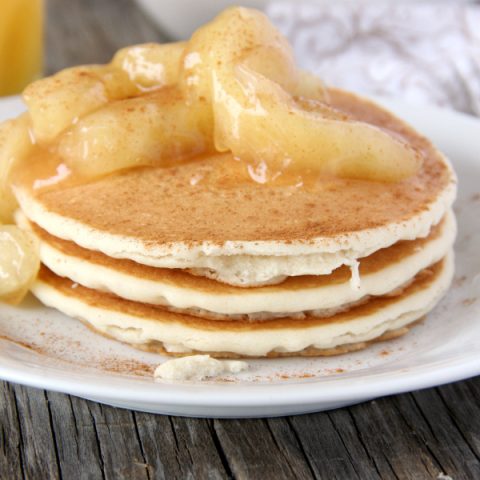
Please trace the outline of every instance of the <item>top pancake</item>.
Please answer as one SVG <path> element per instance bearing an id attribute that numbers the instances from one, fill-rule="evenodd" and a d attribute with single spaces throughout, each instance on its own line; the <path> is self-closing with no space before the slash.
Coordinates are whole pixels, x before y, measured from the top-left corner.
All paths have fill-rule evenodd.
<path id="1" fill-rule="evenodd" d="M 171 168 L 144 168 L 129 170 L 91 183 L 34 192 L 19 184 L 15 190 L 24 214 L 55 236 L 76 242 L 86 248 L 100 250 L 113 257 L 130 258 L 142 263 L 142 258 L 170 255 L 293 255 L 354 250 L 353 257 L 362 256 L 401 240 L 426 236 L 432 226 L 440 220 L 453 201 L 455 194 L 455 176 L 447 161 L 429 142 L 400 120 L 372 103 L 344 91 L 331 90 L 331 103 L 357 118 L 394 132 L 423 153 L 425 162 L 415 176 L 397 183 L 385 183 L 329 177 L 322 177 L 302 187 L 278 184 L 261 184 L 232 177 L 232 170 L 241 168 L 240 163 L 224 156 L 196 161 Z"/>

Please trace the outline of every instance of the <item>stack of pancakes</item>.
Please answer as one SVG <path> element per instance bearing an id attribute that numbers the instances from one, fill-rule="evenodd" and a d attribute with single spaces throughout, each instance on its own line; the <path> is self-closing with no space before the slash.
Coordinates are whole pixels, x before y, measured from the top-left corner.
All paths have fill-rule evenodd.
<path id="1" fill-rule="evenodd" d="M 456 178 L 446 159 L 429 142 L 387 111 L 345 92 L 330 91 L 331 103 L 359 120 L 369 122 L 400 136 L 423 154 L 423 165 L 413 177 L 393 184 L 324 176 L 304 185 L 229 180 L 229 166 L 236 163 L 220 155 L 168 168 L 135 168 L 88 183 L 35 191 L 19 184 L 14 188 L 22 213 L 17 217 L 20 224 L 29 227 L 40 240 L 42 269 L 31 291 L 44 303 L 82 321 L 100 333 L 146 350 L 176 354 L 203 352 L 218 356 L 243 356 L 329 355 L 364 348 L 369 342 L 404 334 L 410 325 L 430 311 L 449 287 L 453 271 L 452 247 L 457 229 L 451 207 L 456 191 Z"/>

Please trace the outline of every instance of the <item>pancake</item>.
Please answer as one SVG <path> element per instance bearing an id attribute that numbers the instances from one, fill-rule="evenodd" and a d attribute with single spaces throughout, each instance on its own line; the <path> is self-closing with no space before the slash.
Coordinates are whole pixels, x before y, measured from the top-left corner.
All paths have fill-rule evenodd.
<path id="1" fill-rule="evenodd" d="M 23 94 L 29 111 L 7 127 L 5 188 L 18 200 L 17 224 L 28 237 L 38 241 L 42 267 L 30 290 L 45 304 L 79 320 L 101 334 L 145 350 L 176 355 L 206 353 L 221 357 L 267 357 L 329 355 L 362 349 L 370 343 L 402 335 L 434 307 L 451 283 L 456 225 L 451 207 L 456 195 L 456 176 L 447 158 L 428 141 L 400 119 L 369 100 L 341 90 L 325 88 L 320 80 L 297 69 L 289 44 L 260 12 L 232 7 L 182 43 L 128 47 L 118 52 L 109 64 L 73 68 L 34 83 Z"/>
<path id="2" fill-rule="evenodd" d="M 310 354 L 320 354 L 324 351 L 348 349 L 351 345 L 361 345 L 379 338 L 389 332 L 397 332 L 419 319 L 432 309 L 448 288 L 453 274 L 453 256 L 451 252 L 441 261 L 417 274 L 411 283 L 397 296 L 374 297 L 365 303 L 328 318 L 309 317 L 302 319 L 287 317 L 262 322 L 240 321 L 225 321 L 221 322 L 170 312 L 164 308 L 125 300 L 113 295 L 86 288 L 60 277 L 43 267 L 32 291 L 40 301 L 59 310 L 72 317 L 79 318 L 101 333 L 139 348 L 156 350 L 163 349 L 169 353 L 185 353 L 200 352 L 218 355 L 253 357 L 271 355 L 276 356 Z"/>
<path id="3" fill-rule="evenodd" d="M 113 259 L 99 252 L 84 249 L 74 243 L 54 237 L 36 225 L 27 223 L 24 218 L 17 219 L 22 226 L 30 228 L 41 243 L 40 254 L 43 264 L 59 276 L 68 278 L 88 288 L 109 292 L 126 299 L 143 303 L 164 305 L 171 309 L 188 310 L 189 314 L 218 319 L 267 319 L 288 314 L 329 316 L 367 297 L 388 294 L 409 282 L 418 272 L 443 258 L 452 247 L 456 230 L 453 213 L 449 211 L 443 221 L 432 230 L 427 238 L 410 241 L 401 241 L 390 247 L 378 251 L 360 261 L 358 285 L 353 284 L 350 271 L 345 265 L 327 276 L 308 276 L 290 277 L 280 284 L 248 289 L 226 285 L 207 278 L 194 276 L 182 270 L 154 268 L 136 263 L 130 260 Z"/>
<path id="4" fill-rule="evenodd" d="M 82 185 L 57 185 L 52 189 L 34 191 L 26 187 L 27 182 L 16 184 L 15 193 L 22 210 L 29 219 L 54 236 L 74 242 L 86 249 L 100 251 L 112 258 L 128 259 L 152 267 L 192 269 L 193 273 L 210 277 L 230 285 L 249 286 L 279 283 L 289 276 L 329 274 L 342 265 L 356 266 L 357 260 L 401 241 L 426 237 L 450 207 L 455 197 L 456 178 L 447 160 L 424 138 L 394 116 L 369 101 L 339 90 L 330 90 L 331 103 L 359 120 L 366 121 L 399 136 L 423 154 L 424 162 L 416 175 L 395 184 L 322 176 L 300 187 L 287 183 L 256 184 L 239 176 L 239 164 L 228 155 L 221 155 L 169 168 L 136 168 Z M 40 178 L 33 167 L 28 178 Z"/>

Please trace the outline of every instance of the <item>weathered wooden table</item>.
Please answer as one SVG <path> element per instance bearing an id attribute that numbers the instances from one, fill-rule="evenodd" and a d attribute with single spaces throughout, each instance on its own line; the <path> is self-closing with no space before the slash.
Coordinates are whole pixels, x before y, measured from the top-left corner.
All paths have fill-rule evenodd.
<path id="1" fill-rule="evenodd" d="M 385 479 L 393 478 L 434 479 L 448 475 L 455 479 L 480 479 L 480 377 L 437 388 L 381 399 L 334 411 L 287 418 L 244 420 L 216 420 L 167 417 L 116 409 L 66 395 L 1 383 L 0 406 L 0 479 L 78 479 L 231 478 L 260 479 L 306 478 Z M 164 37 L 129 0 L 48 0 L 47 73 L 74 64 L 107 61 L 115 50 L 124 45 L 146 41 L 161 41 Z"/>

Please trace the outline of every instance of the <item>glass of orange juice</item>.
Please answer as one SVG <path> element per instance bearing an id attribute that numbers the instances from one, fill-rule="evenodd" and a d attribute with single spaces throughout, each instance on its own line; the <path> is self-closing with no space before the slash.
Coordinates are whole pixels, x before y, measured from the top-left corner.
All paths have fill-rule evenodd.
<path id="1" fill-rule="evenodd" d="M 43 40 L 42 36 L 43 12 L 43 0 L 0 0 L 0 95 L 9 95 L 21 92 L 25 86 L 41 74 L 43 62 Z"/>

